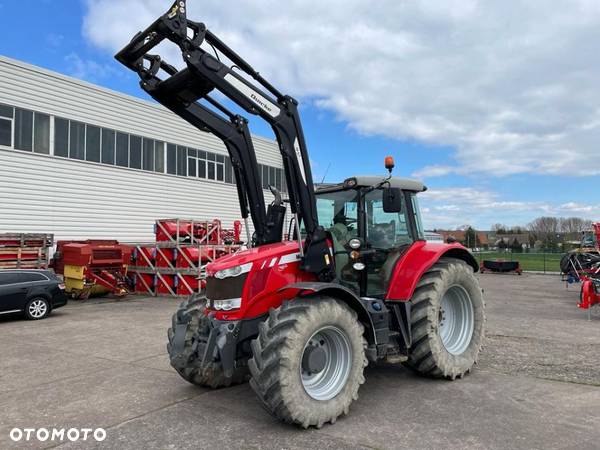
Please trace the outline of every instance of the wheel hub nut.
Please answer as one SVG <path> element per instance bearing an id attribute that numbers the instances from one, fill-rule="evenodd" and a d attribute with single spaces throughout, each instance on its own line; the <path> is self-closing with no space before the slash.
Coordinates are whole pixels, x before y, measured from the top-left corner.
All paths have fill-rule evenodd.
<path id="1" fill-rule="evenodd" d="M 314 346 L 308 346 L 305 351 L 302 360 L 302 367 L 305 372 L 312 373 L 318 373 L 322 371 L 325 367 L 326 363 L 326 354 L 324 350 L 320 347 Z"/>

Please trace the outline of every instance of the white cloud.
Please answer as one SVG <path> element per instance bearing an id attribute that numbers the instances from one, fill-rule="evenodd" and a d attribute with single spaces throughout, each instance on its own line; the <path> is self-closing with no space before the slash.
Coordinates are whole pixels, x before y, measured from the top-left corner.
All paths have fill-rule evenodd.
<path id="1" fill-rule="evenodd" d="M 67 71 L 70 76 L 92 82 L 96 82 L 101 79 L 113 76 L 123 76 L 123 72 L 118 71 L 109 65 L 103 64 L 93 60 L 81 58 L 77 53 L 73 52 L 64 57 L 67 67 Z"/>
<path id="2" fill-rule="evenodd" d="M 556 204 L 549 202 L 520 201 L 516 200 L 502 200 L 498 194 L 490 191 L 468 187 L 466 188 L 444 188 L 427 191 L 420 195 L 425 224 L 429 228 L 446 228 L 453 229 L 466 223 L 470 224 L 480 229 L 486 229 L 495 223 L 505 223 L 509 225 L 525 225 L 537 217 L 545 215 L 569 217 L 576 216 L 596 221 L 600 215 L 600 204 L 595 205 L 570 202 L 562 204 Z"/>
<path id="3" fill-rule="evenodd" d="M 600 6 L 594 0 L 568 0 L 548 3 L 544 0 L 523 0 L 480 2 L 473 0 L 455 0 L 442 2 L 383 0 L 376 3 L 353 0 L 307 1 L 241 0 L 232 5 L 216 0 L 188 3 L 189 17 L 204 22 L 264 74 L 292 95 L 314 98 L 317 105 L 331 110 L 361 133 L 413 139 L 455 147 L 456 167 L 428 167 L 421 172 L 426 176 L 479 173 L 496 176 L 520 173 L 586 175 L 600 175 L 600 159 L 596 157 L 600 133 L 600 61 L 597 57 L 597 43 L 600 37 Z M 89 0 L 83 32 L 91 42 L 113 53 L 168 8 L 168 0 Z"/>
<path id="4" fill-rule="evenodd" d="M 437 177 L 448 175 L 457 172 L 457 168 L 449 166 L 439 165 L 428 165 L 417 171 L 412 174 L 412 176 L 418 179 L 422 179 L 426 178 Z"/>
<path id="5" fill-rule="evenodd" d="M 588 214 L 596 212 L 600 209 L 600 205 L 596 206 L 588 205 L 583 204 L 574 202 L 570 202 L 560 205 L 560 209 L 566 212 L 570 212 L 574 214 L 576 213 L 583 214 Z M 597 215 L 596 218 L 597 220 Z"/>

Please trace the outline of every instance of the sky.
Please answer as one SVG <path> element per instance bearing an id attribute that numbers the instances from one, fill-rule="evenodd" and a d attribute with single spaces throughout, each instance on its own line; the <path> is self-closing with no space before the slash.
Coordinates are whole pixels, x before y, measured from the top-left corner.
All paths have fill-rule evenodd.
<path id="1" fill-rule="evenodd" d="M 420 199 L 427 228 L 454 228 L 468 224 L 487 230 L 493 224 L 524 225 L 541 215 L 574 216 L 600 221 L 600 162 L 598 143 L 600 136 L 600 61 L 597 56 L 597 44 L 600 40 L 600 3 L 596 0 L 487 0 L 381 0 L 373 3 L 360 0 L 229 0 L 188 0 L 188 18 L 203 22 L 281 90 L 299 100 L 315 181 L 335 182 L 356 174 L 384 174 L 383 157 L 393 155 L 396 161 L 395 175 L 422 179 L 429 188 Z M 0 54 L 146 99 L 133 74 L 112 59 L 116 51 L 171 6 L 171 0 L 0 0 Z M 272 138 L 270 128 L 258 118 L 250 118 L 252 132 Z M 167 47 L 164 54 L 176 60 L 181 55 Z"/>

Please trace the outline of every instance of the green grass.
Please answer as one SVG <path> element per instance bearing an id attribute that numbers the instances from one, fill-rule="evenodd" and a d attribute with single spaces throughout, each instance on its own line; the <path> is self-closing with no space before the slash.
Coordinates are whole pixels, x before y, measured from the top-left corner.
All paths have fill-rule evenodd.
<path id="1" fill-rule="evenodd" d="M 478 261 L 487 260 L 503 259 L 507 261 L 519 261 L 522 269 L 525 271 L 560 272 L 560 261 L 563 255 L 559 253 L 510 253 L 489 251 L 491 252 L 479 252 L 474 254 Z"/>

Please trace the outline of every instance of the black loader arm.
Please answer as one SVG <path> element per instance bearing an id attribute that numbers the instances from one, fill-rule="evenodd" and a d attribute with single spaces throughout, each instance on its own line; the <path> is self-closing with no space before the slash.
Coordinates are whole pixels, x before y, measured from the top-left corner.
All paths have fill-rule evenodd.
<path id="1" fill-rule="evenodd" d="M 181 109 L 177 111 L 164 102 L 170 97 L 168 85 L 186 84 L 193 79 L 190 98 L 187 92 L 180 98 L 182 108 L 186 108 L 185 102 L 207 97 L 209 93 L 216 89 L 249 113 L 260 117 L 270 124 L 278 142 L 284 165 L 291 209 L 303 223 L 307 234 L 302 263 L 302 269 L 315 274 L 325 281 L 334 277 L 333 262 L 327 242 L 327 234 L 318 222 L 317 210 L 309 158 L 298 110 L 298 102 L 289 96 L 282 94 L 204 25 L 187 19 L 186 0 L 177 0 L 168 12 L 159 18 L 143 32 L 137 34 L 129 44 L 116 55 L 117 60 L 139 73 L 149 51 L 165 39 L 171 41 L 179 47 L 187 67 L 163 82 L 163 95 L 157 97 L 149 91 L 153 97 L 180 115 Z M 175 69 L 159 61 L 159 67 L 168 72 L 167 68 Z M 214 54 L 200 46 L 205 43 L 212 47 Z M 227 58 L 231 64 L 221 61 L 219 53 Z"/>
<path id="2" fill-rule="evenodd" d="M 249 210 L 254 225 L 256 246 L 281 241 L 285 208 L 280 206 L 278 210 L 274 204 L 269 207 L 269 218 L 265 212 L 265 201 L 260 180 L 256 156 L 246 118 L 232 113 L 202 90 L 202 82 L 193 73 L 186 69 L 180 71 L 168 64 L 159 56 L 145 53 L 136 61 L 118 58 L 121 62 L 136 72 L 141 77 L 140 86 L 157 101 L 194 126 L 203 131 L 211 132 L 223 141 L 229 153 L 235 176 L 242 218 L 247 219 Z M 197 102 L 201 97 L 229 118 L 226 120 L 214 111 Z M 164 79 L 157 77 L 160 70 L 169 76 Z"/>

